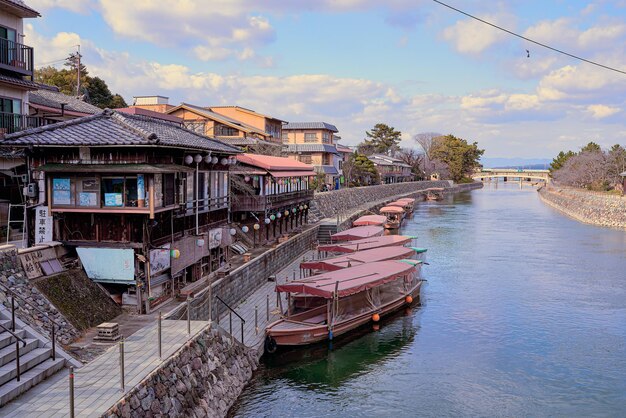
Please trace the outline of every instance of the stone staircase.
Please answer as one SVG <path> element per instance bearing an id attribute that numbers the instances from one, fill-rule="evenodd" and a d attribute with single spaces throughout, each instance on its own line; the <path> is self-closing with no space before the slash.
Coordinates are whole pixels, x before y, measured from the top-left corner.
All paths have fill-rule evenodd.
<path id="1" fill-rule="evenodd" d="M 327 244 L 331 242 L 330 236 L 338 232 L 338 228 L 335 221 L 330 222 L 322 222 L 319 227 L 317 235 L 317 239 L 320 244 Z"/>
<path id="2" fill-rule="evenodd" d="M 16 327 L 14 333 L 24 341 L 19 341 L 20 380 L 17 381 L 16 343 L 17 338 L 3 328 L 11 330 L 10 312 L 2 307 L 0 311 L 0 323 L 4 328 L 0 327 L 0 407 L 5 405 L 31 388 L 65 367 L 66 359 L 57 352 L 56 359 L 52 359 L 52 348 L 51 343 L 39 335 L 23 323 L 16 319 Z"/>

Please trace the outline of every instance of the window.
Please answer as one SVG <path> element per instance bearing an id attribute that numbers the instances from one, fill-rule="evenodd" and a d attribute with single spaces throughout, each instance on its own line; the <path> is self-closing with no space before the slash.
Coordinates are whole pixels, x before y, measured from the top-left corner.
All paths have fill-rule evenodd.
<path id="1" fill-rule="evenodd" d="M 339 160 L 338 165 L 339 169 L 342 169 L 343 167 L 343 160 Z"/>
<path id="2" fill-rule="evenodd" d="M 138 207 L 138 199 L 137 176 L 128 177 L 104 177 L 102 181 L 103 207 Z"/>
<path id="3" fill-rule="evenodd" d="M 185 127 L 186 128 L 192 131 L 201 135 L 205 135 L 206 129 L 206 123 L 203 121 L 186 121 L 183 123 Z"/>
<path id="4" fill-rule="evenodd" d="M 175 204 L 175 174 L 163 174 L 163 201 L 165 206 L 169 206 Z"/>
<path id="5" fill-rule="evenodd" d="M 324 154 L 322 158 L 322 165 L 331 165 L 331 158 L 328 154 Z"/>
<path id="6" fill-rule="evenodd" d="M 328 132 L 324 132 L 323 135 L 323 143 L 332 143 L 330 134 Z"/>
<path id="7" fill-rule="evenodd" d="M 311 155 L 300 155 L 299 157 L 299 161 L 306 164 L 310 164 L 312 163 L 312 159 Z"/>
<path id="8" fill-rule="evenodd" d="M 283 131 L 281 138 L 283 142 L 287 142 L 289 138 L 288 137 L 288 133 L 284 132 Z"/>
<path id="9" fill-rule="evenodd" d="M 77 205 L 81 207 L 100 207 L 100 184 L 98 178 L 84 178 L 82 179 L 76 179 L 76 191 L 78 198 Z"/>
<path id="10" fill-rule="evenodd" d="M 317 134 L 315 133 L 305 133 L 304 136 L 304 141 L 307 142 L 317 142 Z"/>
<path id="11" fill-rule="evenodd" d="M 234 128 L 223 125 L 217 125 L 216 130 L 216 135 L 221 136 L 238 136 L 239 134 L 239 130 Z"/>
<path id="12" fill-rule="evenodd" d="M 53 178 L 52 181 L 52 204 L 58 206 L 74 206 L 74 196 L 72 192 L 72 183 L 70 178 Z"/>

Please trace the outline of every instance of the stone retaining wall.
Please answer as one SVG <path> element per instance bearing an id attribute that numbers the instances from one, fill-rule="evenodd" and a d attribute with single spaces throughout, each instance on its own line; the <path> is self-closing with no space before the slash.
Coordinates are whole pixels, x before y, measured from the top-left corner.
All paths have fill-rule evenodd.
<path id="1" fill-rule="evenodd" d="M 581 222 L 595 225 L 620 229 L 626 229 L 626 197 L 571 188 L 550 186 L 541 188 L 539 194 L 543 202 L 552 207 Z"/>
<path id="2" fill-rule="evenodd" d="M 0 249 L 0 283 L 15 292 L 25 300 L 37 307 L 49 316 L 43 314 L 28 304 L 23 302 L 19 298 L 15 298 L 16 314 L 20 319 L 48 338 L 51 333 L 52 323 L 49 318 L 61 325 L 56 334 L 56 340 L 63 345 L 67 345 L 79 337 L 80 333 L 35 286 L 31 284 L 21 266 L 15 248 Z M 11 297 L 0 287 L 0 301 L 7 309 L 11 310 Z"/>
<path id="3" fill-rule="evenodd" d="M 234 341 L 216 326 L 212 326 L 201 331 L 130 391 L 115 405 L 106 412 L 102 417 L 157 417 L 161 416 L 178 417 L 220 417 L 225 416 L 238 397 L 258 366 L 258 360 L 255 352 Z"/>
<path id="4" fill-rule="evenodd" d="M 311 203 L 311 212 L 309 220 L 312 224 L 324 218 L 336 217 L 339 214 L 351 213 L 356 208 L 371 203 L 397 198 L 401 196 L 415 194 L 429 188 L 437 188 L 452 189 L 453 185 L 448 181 L 419 181 L 415 182 L 411 182 L 349 188 L 320 193 L 316 193 L 314 199 Z"/>

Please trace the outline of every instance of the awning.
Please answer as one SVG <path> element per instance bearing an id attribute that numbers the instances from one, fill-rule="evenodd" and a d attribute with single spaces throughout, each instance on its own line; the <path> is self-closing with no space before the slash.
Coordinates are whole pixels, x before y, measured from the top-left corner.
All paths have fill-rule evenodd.
<path id="1" fill-rule="evenodd" d="M 249 168 L 241 167 L 239 169 L 231 170 L 231 174 L 248 175 L 266 175 L 268 171 L 253 168 Z"/>
<path id="2" fill-rule="evenodd" d="M 367 238 L 348 242 L 323 245 L 318 245 L 318 251 L 350 253 L 376 248 L 391 246 L 402 246 L 408 243 L 412 240 L 410 237 L 399 235 L 389 235 L 385 236 Z"/>
<path id="3" fill-rule="evenodd" d="M 378 211 L 381 213 L 391 213 L 400 214 L 404 213 L 404 211 L 402 207 L 392 206 L 385 206 Z"/>
<path id="4" fill-rule="evenodd" d="M 72 164 L 50 163 L 32 169 L 52 173 L 67 173 L 71 172 L 80 173 L 132 173 L 145 174 L 164 173 L 187 172 L 193 172 L 194 168 L 172 164 Z"/>
<path id="5" fill-rule="evenodd" d="M 316 176 L 315 172 L 311 170 L 312 171 L 270 171 L 270 173 L 274 178 L 295 177 L 301 177 Z"/>
<path id="6" fill-rule="evenodd" d="M 317 296 L 328 299 L 332 298 L 336 290 L 338 297 L 344 297 L 364 291 L 398 279 L 414 271 L 415 267 L 411 265 L 397 261 L 380 261 L 313 276 L 308 278 L 285 283 L 276 287 L 278 292 L 301 293 L 308 295 Z"/>
<path id="7" fill-rule="evenodd" d="M 359 226 L 345 230 L 341 232 L 331 235 L 331 241 L 351 241 L 371 237 L 379 236 L 383 235 L 384 229 L 382 226 L 375 226 L 371 225 L 369 226 Z"/>
<path id="8" fill-rule="evenodd" d="M 381 215 L 366 215 L 359 218 L 353 222 L 353 226 L 379 225 L 380 226 L 384 225 L 387 219 L 385 216 Z"/>
<path id="9" fill-rule="evenodd" d="M 307 269 L 327 271 L 333 271 L 356 266 L 367 263 L 382 261 L 405 259 L 414 256 L 416 251 L 409 247 L 395 246 L 391 247 L 378 248 L 330 258 L 318 260 L 305 261 L 300 264 L 300 269 Z"/>

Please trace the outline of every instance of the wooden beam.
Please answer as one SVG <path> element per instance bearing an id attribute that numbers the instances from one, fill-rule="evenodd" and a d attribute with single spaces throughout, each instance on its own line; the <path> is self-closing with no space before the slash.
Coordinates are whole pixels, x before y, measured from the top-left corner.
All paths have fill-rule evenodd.
<path id="1" fill-rule="evenodd" d="M 155 216 L 155 198 L 154 185 L 154 181 L 153 176 L 150 176 L 148 180 L 149 186 L 149 208 L 150 214 L 149 218 L 154 220 Z"/>

